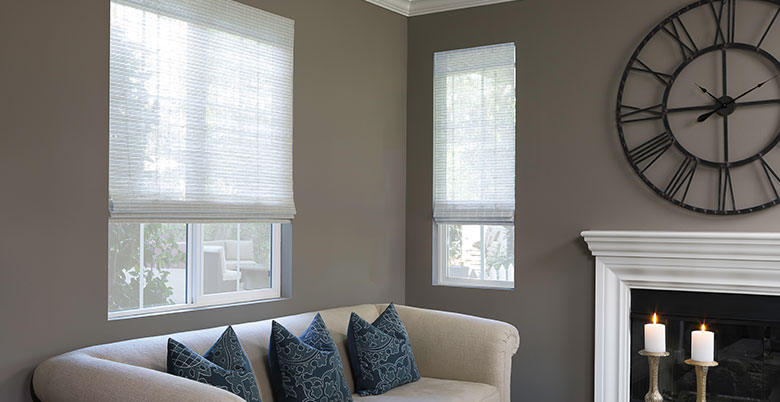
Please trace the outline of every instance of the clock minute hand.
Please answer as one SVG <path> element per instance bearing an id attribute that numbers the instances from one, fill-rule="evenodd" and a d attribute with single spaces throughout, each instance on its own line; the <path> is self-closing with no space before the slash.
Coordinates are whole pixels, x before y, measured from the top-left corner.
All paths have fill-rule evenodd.
<path id="1" fill-rule="evenodd" d="M 730 103 L 742 98 L 743 97 L 764 85 L 765 84 L 775 79 L 780 76 L 780 73 L 778 73 L 766 80 L 758 84 L 752 88 L 746 91 L 732 100 Z"/>
<path id="2" fill-rule="evenodd" d="M 735 98 L 730 101 L 711 111 L 700 115 L 697 119 L 698 122 L 702 122 L 708 119 L 712 115 L 720 110 L 725 108 L 732 103 L 752 92 L 759 88 L 765 84 L 775 79 L 780 76 L 780 73 L 779 73 L 758 84 L 752 88 L 744 92 Z"/>

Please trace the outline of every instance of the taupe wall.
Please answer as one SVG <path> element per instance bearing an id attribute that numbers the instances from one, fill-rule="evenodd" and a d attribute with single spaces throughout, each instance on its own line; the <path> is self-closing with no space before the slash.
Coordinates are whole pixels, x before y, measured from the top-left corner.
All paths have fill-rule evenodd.
<path id="1" fill-rule="evenodd" d="M 617 136 L 614 119 L 614 107 L 620 75 L 634 48 L 653 26 L 689 0 L 524 0 L 516 2 L 411 18 L 409 22 L 407 150 L 406 298 L 408 304 L 475 314 L 511 322 L 518 327 L 523 343 L 514 361 L 513 401 L 550 402 L 593 401 L 593 260 L 579 234 L 584 229 L 635 229 L 739 231 L 780 231 L 780 208 L 740 217 L 715 217 L 692 213 L 660 199 L 637 178 L 625 160 Z M 431 286 L 432 54 L 436 51 L 510 41 L 516 42 L 518 63 L 517 132 L 517 224 L 516 289 L 512 291 L 472 290 Z"/>
<path id="2" fill-rule="evenodd" d="M 142 336 L 255 320 L 274 316 L 365 302 L 404 301 L 405 147 L 407 19 L 360 0 L 244 0 L 250 4 L 296 20 L 294 180 L 298 214 L 293 225 L 293 299 L 287 301 L 110 322 L 106 321 L 107 289 L 108 58 L 109 0 L 4 0 L 0 2 L 0 269 L 0 399 L 4 401 L 28 401 L 27 388 L 33 367 L 44 358 L 82 346 Z"/>

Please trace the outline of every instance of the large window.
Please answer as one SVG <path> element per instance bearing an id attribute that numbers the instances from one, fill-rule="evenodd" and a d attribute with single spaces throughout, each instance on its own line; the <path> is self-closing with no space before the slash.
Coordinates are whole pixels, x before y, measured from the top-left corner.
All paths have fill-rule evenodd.
<path id="1" fill-rule="evenodd" d="M 292 221 L 295 213 L 292 183 L 292 95 L 294 22 L 231 0 L 112 0 L 110 48 L 109 264 L 108 304 L 109 318 L 280 297 L 282 225 Z"/>
<path id="2" fill-rule="evenodd" d="M 434 257 L 434 283 L 441 285 L 507 288 L 514 288 L 515 143 L 515 45 L 509 43 L 435 53 L 434 58 L 434 203 L 433 213 L 435 246 Z"/>

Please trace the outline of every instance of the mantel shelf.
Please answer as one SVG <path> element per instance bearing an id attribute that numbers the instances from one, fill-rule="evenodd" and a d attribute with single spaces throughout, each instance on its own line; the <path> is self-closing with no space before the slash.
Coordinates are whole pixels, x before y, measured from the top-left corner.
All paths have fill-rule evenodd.
<path id="1" fill-rule="evenodd" d="M 583 231 L 582 236 L 588 244 L 589 248 L 594 256 L 652 257 L 666 258 L 693 258 L 739 260 L 780 261 L 780 233 L 698 232 L 635 231 L 594 231 Z"/>

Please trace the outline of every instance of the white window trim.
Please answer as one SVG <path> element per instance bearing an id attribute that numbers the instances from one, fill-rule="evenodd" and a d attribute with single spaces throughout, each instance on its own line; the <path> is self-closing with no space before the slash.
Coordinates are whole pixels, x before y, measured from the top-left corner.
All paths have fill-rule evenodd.
<path id="1" fill-rule="evenodd" d="M 477 222 L 454 223 L 456 222 L 438 223 L 433 222 L 433 263 L 434 265 L 432 283 L 433 286 L 441 286 L 467 288 L 475 288 L 505 290 L 514 290 L 514 281 L 503 281 L 480 279 L 474 279 L 452 278 L 447 275 L 447 262 L 446 225 L 451 224 L 476 225 L 493 225 L 496 223 L 487 222 L 483 223 Z"/>
<path id="2" fill-rule="evenodd" d="M 167 313 L 189 311 L 214 307 L 226 307 L 231 305 L 252 302 L 271 301 L 281 298 L 282 240 L 282 223 L 273 223 L 272 227 L 271 276 L 271 288 L 234 292 L 229 292 L 209 295 L 203 294 L 203 283 L 198 283 L 197 278 L 203 278 L 203 265 L 198 262 L 203 247 L 198 240 L 202 235 L 202 225 L 196 224 L 188 224 L 187 237 L 187 267 L 185 299 L 185 303 L 136 309 L 108 312 L 108 320 L 156 315 Z M 199 270 L 198 275 L 192 275 L 195 270 Z"/>

